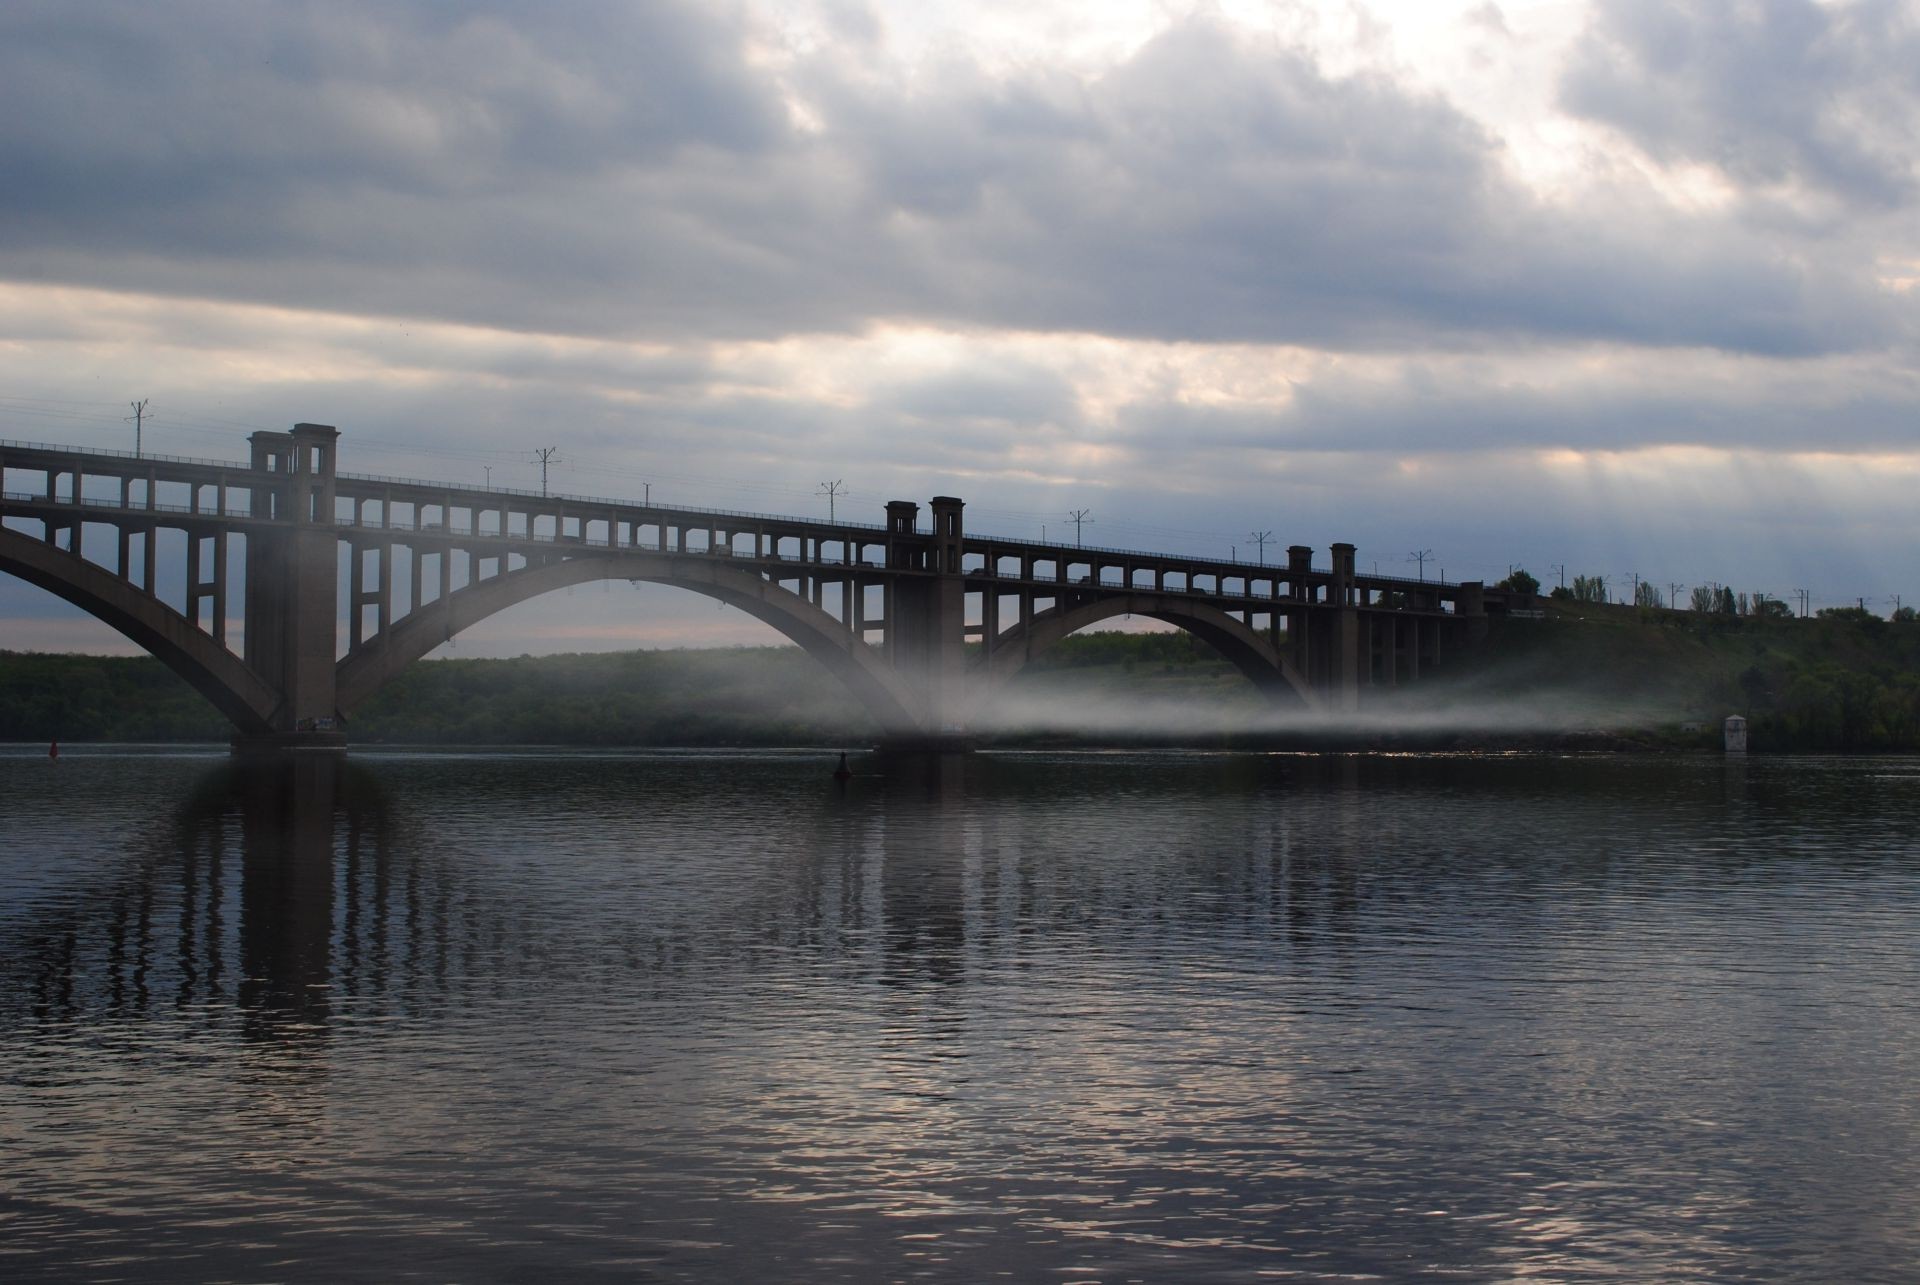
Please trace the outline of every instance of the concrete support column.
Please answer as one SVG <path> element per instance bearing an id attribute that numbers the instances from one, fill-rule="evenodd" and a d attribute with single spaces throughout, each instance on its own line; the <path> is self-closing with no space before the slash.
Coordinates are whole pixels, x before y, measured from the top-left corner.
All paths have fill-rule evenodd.
<path id="1" fill-rule="evenodd" d="M 224 526 L 215 531 L 213 539 L 214 558 L 212 592 L 213 614 L 213 633 L 216 640 L 224 644 L 227 634 L 228 532 Z"/>
<path id="2" fill-rule="evenodd" d="M 1331 595 L 1334 613 L 1331 684 L 1331 695 L 1336 708 L 1352 711 L 1358 708 L 1358 692 L 1362 642 L 1355 600 L 1354 572 L 1355 546 L 1349 543 L 1336 543 L 1331 546 L 1333 569 Z"/>
<path id="3" fill-rule="evenodd" d="M 1311 546 L 1293 545 L 1288 549 L 1288 582 L 1290 603 L 1285 609 L 1290 659 L 1295 668 L 1311 685 L 1314 680 L 1313 662 L 1317 659 L 1310 643 L 1310 614 L 1306 605 L 1310 598 Z"/>
<path id="4" fill-rule="evenodd" d="M 285 524 L 254 528 L 247 542 L 245 660 L 260 676 L 278 689 L 282 698 L 272 720 L 276 734 L 288 740 L 338 741 L 331 726 L 338 716 L 335 675 L 338 599 L 338 562 L 334 518 L 337 430 L 325 425 L 298 424 L 290 434 L 257 433 L 253 437 L 256 471 L 255 493 L 283 497 Z M 261 466 L 283 466 L 270 473 Z"/>

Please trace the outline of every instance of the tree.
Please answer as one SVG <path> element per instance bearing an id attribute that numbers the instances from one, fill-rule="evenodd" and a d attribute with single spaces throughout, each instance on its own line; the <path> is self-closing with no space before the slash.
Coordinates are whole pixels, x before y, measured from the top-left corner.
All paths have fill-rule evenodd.
<path id="1" fill-rule="evenodd" d="M 1715 586 L 1694 586 L 1690 596 L 1690 607 L 1693 612 L 1710 613 L 1717 609 L 1718 601 L 1718 594 Z"/>
<path id="2" fill-rule="evenodd" d="M 1731 615 L 1739 615 L 1734 593 L 1729 587 L 1723 587 L 1719 589 L 1716 609 L 1720 614 Z"/>
<path id="3" fill-rule="evenodd" d="M 1605 578 L 1600 576 L 1592 576 L 1576 575 L 1572 587 L 1572 598 L 1581 602 L 1602 603 L 1608 602 Z"/>
<path id="4" fill-rule="evenodd" d="M 1646 581 L 1642 581 L 1637 584 L 1635 592 L 1635 606 L 1659 608 L 1665 605 L 1664 600 L 1658 588 Z"/>
<path id="5" fill-rule="evenodd" d="M 1896 622 L 1903 623 L 1913 623 L 1920 618 L 1920 612 L 1916 612 L 1916 608 L 1909 606 L 1903 606 L 1896 609 L 1893 613 L 1891 619 Z"/>
<path id="6" fill-rule="evenodd" d="M 1531 595 L 1539 593 L 1540 582 L 1523 568 L 1516 568 L 1504 579 L 1494 586 L 1498 589 Z"/>
<path id="7" fill-rule="evenodd" d="M 1755 615 L 1764 619 L 1792 619 L 1792 610 L 1784 600 L 1762 597 L 1756 604 Z"/>

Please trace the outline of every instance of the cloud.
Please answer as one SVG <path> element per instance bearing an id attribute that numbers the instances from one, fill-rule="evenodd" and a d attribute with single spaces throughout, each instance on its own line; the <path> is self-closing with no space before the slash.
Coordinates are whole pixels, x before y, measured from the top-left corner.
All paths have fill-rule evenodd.
<path id="1" fill-rule="evenodd" d="M 1804 583 L 1912 593 L 1871 551 L 1911 523 L 1920 233 L 1912 217 L 1913 23 L 1897 6 L 1600 7 L 1572 28 L 1485 6 L 1461 19 L 1464 60 L 1503 60 L 1490 81 L 1556 84 L 1568 111 L 1521 127 L 1445 77 L 1415 80 L 1372 31 L 1349 58 L 1286 19 L 1261 32 L 1208 8 L 1146 25 L 1000 3 L 976 25 L 1026 42 L 926 31 L 906 7 L 649 4 L 95 4 L 84 14 L 30 0 L 0 10 L 0 435 L 126 447 L 125 400 L 151 397 L 157 450 L 234 457 L 246 430 L 308 419 L 339 424 L 352 470 L 538 486 L 531 447 L 560 447 L 559 490 L 763 511 L 824 513 L 816 483 L 842 477 L 862 517 L 892 497 L 965 496 L 975 528 L 1030 536 L 1091 505 L 1100 543 L 1221 553 L 1256 528 L 1320 547 L 1343 538 L 1390 562 L 1413 547 L 1440 547 L 1452 574 L 1497 574 L 1514 558 L 1780 588 Z M 1558 79 L 1532 62 L 1577 32 Z"/>
<path id="2" fill-rule="evenodd" d="M 1445 100 L 1374 73 L 1332 77 L 1304 51 L 1201 15 L 1175 22 L 1106 70 L 990 69 L 959 51 L 910 70 L 886 64 L 869 40 L 764 57 L 768 31 L 743 9 L 610 4 L 542 9 L 487 5 L 90 7 L 13 5 L 0 28 L 1 271 L 8 275 L 575 335 L 661 340 L 762 338 L 908 324 L 1373 349 L 1478 344 L 1516 335 L 1801 354 L 1884 344 L 1911 321 L 1883 297 L 1865 248 L 1850 241 L 1798 242 L 1709 213 L 1680 211 L 1638 189 L 1597 190 L 1577 206 L 1538 199 L 1505 172 L 1498 142 Z"/>
<path id="3" fill-rule="evenodd" d="M 1913 141 L 1920 132 L 1920 23 L 1911 5 L 1895 0 L 1823 5 L 1812 0 L 1727 0 L 1679 5 L 1652 0 L 1602 0 L 1563 77 L 1561 101 L 1571 111 L 1614 128 L 1659 160 L 1709 165 L 1741 186 L 1794 187 L 1832 196 L 1850 204 L 1886 208 L 1911 206 L 1920 177 Z"/>

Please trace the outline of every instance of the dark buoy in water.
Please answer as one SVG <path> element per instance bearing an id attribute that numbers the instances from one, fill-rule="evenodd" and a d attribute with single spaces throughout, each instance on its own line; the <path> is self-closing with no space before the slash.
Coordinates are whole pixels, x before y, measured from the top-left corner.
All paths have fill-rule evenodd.
<path id="1" fill-rule="evenodd" d="M 60 754 L 57 738 L 50 743 L 48 754 L 50 760 L 58 761 Z"/>
<path id="2" fill-rule="evenodd" d="M 852 778 L 852 774 L 848 765 L 846 752 L 842 751 L 839 756 L 839 763 L 832 775 L 836 781 L 844 782 Z"/>

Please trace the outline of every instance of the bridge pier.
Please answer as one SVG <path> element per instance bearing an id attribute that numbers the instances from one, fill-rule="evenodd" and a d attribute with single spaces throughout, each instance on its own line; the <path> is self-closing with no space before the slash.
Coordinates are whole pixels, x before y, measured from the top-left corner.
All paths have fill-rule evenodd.
<path id="1" fill-rule="evenodd" d="M 924 536 L 917 528 L 918 505 L 909 501 L 888 502 L 888 567 L 899 574 L 891 578 L 885 625 L 890 658 L 905 680 L 923 695 L 923 721 L 920 727 L 887 729 L 887 739 L 925 748 L 936 743 L 965 742 L 967 705 L 967 658 L 965 636 L 965 582 L 961 574 L 964 501 L 943 496 L 931 499 L 932 533 Z"/>
<path id="2" fill-rule="evenodd" d="M 301 423 L 289 433 L 262 431 L 250 435 L 253 470 L 282 480 L 279 485 L 256 485 L 252 494 L 253 512 L 279 521 L 250 531 L 246 568 L 244 659 L 282 698 L 270 716 L 270 731 L 236 734 L 234 749 L 343 748 L 346 736 L 339 724 L 337 673 L 338 553 L 334 520 L 338 431 L 330 426 Z"/>

